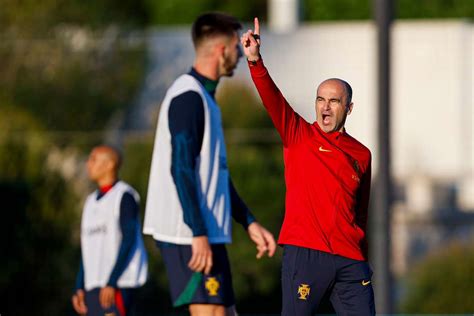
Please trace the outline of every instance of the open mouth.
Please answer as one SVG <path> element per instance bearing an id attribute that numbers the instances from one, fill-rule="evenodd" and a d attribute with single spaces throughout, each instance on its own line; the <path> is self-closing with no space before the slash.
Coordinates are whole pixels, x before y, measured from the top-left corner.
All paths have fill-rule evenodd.
<path id="1" fill-rule="evenodd" d="M 322 114 L 322 122 L 325 124 L 330 124 L 331 120 L 331 115 L 329 114 Z"/>

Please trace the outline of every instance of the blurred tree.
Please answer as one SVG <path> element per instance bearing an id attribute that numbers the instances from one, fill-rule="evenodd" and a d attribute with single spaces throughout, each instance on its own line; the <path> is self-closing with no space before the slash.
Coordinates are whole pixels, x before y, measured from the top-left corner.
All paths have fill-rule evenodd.
<path id="1" fill-rule="evenodd" d="M 42 38 L 58 25 L 63 24 L 81 26 L 85 26 L 95 28 L 102 28 L 111 24 L 119 24 L 123 26 L 127 25 L 136 27 L 145 25 L 149 22 L 148 9 L 143 1 L 126 0 L 118 1 L 109 0 L 95 1 L 65 0 L 45 0 L 41 1 L 27 0 L 20 1 L 12 0 L 2 0 L 0 14 L 0 30 L 18 32 L 24 35 L 29 34 Z"/>
<path id="2" fill-rule="evenodd" d="M 407 0 L 399 0 L 395 1 L 396 9 L 396 17 L 403 19 L 437 18 L 474 18 L 474 2 L 471 0 L 419 0 L 415 1 Z"/>
<path id="3" fill-rule="evenodd" d="M 48 136 L 44 133 L 40 123 L 27 113 L 3 104 L 0 108 L 0 125 L 2 129 L 0 136 L 0 199 L 2 206 L 0 225 L 1 252 L 3 260 L 0 261 L 0 296 L 2 313 L 14 315 L 40 314 L 49 315 L 59 315 L 67 312 L 75 273 L 77 269 L 77 249 L 73 244 L 78 218 L 78 198 L 59 166 L 54 165 L 50 155 L 52 145 Z"/>
<path id="4" fill-rule="evenodd" d="M 72 130 L 101 129 L 105 126 L 115 112 L 128 106 L 140 85 L 144 70 L 144 48 L 142 43 L 129 44 L 122 38 L 117 29 L 110 29 L 98 34 L 79 29 L 70 29 L 66 28 L 57 31 L 55 36 L 39 41 L 28 41 L 10 37 L 5 40 L 0 48 L 0 98 L 29 111 L 35 115 L 47 129 Z"/>
<path id="5" fill-rule="evenodd" d="M 372 15 L 372 0 L 302 0 L 303 4 L 303 19 L 307 21 L 336 20 L 353 20 L 370 19 Z"/>
<path id="6" fill-rule="evenodd" d="M 148 181 L 149 177 L 149 172 L 153 150 L 153 134 L 148 137 L 133 138 L 131 137 L 125 139 L 123 157 L 124 155 L 124 163 L 119 175 L 122 178 L 134 187 L 140 194 L 142 210 L 144 209 L 147 196 Z"/>
<path id="7" fill-rule="evenodd" d="M 247 83 L 234 80 L 228 80 L 224 79 L 217 91 L 216 98 L 220 105 L 223 125 L 226 130 L 238 128 L 239 129 L 252 129 L 273 128 L 273 125 L 261 102 L 257 97 L 253 89 L 249 87 Z"/>
<path id="8" fill-rule="evenodd" d="M 2 0 L 0 14 L 0 96 L 0 103 L 7 103 L 19 108 L 25 109 L 35 115 L 46 129 L 69 130 L 102 129 L 116 112 L 125 108 L 129 105 L 141 83 L 145 65 L 144 42 L 128 32 L 123 31 L 126 25 L 135 26 L 142 26 L 146 24 L 148 12 L 141 1 L 126 0 L 118 2 L 109 0 L 94 2 L 56 0 L 34 1 L 28 0 L 22 1 Z M 112 26 L 115 22 L 120 28 Z"/>
<path id="9" fill-rule="evenodd" d="M 277 239 L 283 218 L 284 210 L 285 191 L 282 148 L 280 144 L 269 144 L 265 145 L 251 144 L 230 144 L 228 158 L 230 172 L 238 192 L 259 221 L 273 233 Z M 254 245 L 249 239 L 247 234 L 239 225 L 234 222 L 233 237 L 233 243 L 228 247 L 232 270 L 238 310 L 242 313 L 277 313 L 281 311 L 280 299 L 281 295 L 280 278 L 281 250 L 277 249 L 276 255 L 272 258 L 264 257 L 259 260 L 255 259 L 256 251 Z"/>
<path id="10" fill-rule="evenodd" d="M 395 9 L 395 17 L 401 19 L 439 18 L 474 18 L 474 6 L 472 0 L 400 0 L 394 1 Z M 307 21 L 338 20 L 351 20 L 372 19 L 373 15 L 373 4 L 374 0 L 302 0 L 303 8 L 303 19 Z"/>
<path id="11" fill-rule="evenodd" d="M 407 278 L 407 289 L 404 301 L 402 303 L 401 312 L 407 313 L 426 314 L 453 314 L 472 313 L 474 310 L 474 302 L 472 299 L 474 296 L 474 248 L 473 244 L 466 245 L 455 243 L 450 246 L 431 256 L 425 259 L 412 269 Z"/>
<path id="12" fill-rule="evenodd" d="M 260 222 L 272 232 L 277 239 L 282 221 L 284 212 L 285 189 L 282 147 L 277 134 L 268 115 L 253 89 L 247 85 L 234 81 L 228 83 L 224 81 L 216 97 L 220 105 L 227 142 L 229 169 L 235 186 L 242 198 Z M 265 257 L 259 260 L 255 259 L 256 251 L 254 245 L 249 239 L 247 234 L 238 224 L 234 223 L 233 236 L 233 243 L 228 247 L 231 264 L 235 276 L 233 281 L 237 300 L 237 307 L 241 313 L 278 313 L 282 310 L 279 304 L 281 295 L 280 284 L 280 250 L 273 259 Z M 236 134 L 241 129 L 248 130 L 248 135 L 243 139 Z"/>
<path id="13" fill-rule="evenodd" d="M 166 0 L 162 1 L 144 0 L 150 12 L 150 23 L 154 25 L 173 24 L 191 24 L 198 15 L 208 11 L 219 11 L 231 14 L 244 21 L 251 21 L 255 15 L 265 19 L 266 17 L 266 0 L 247 0 L 243 1 L 221 0 Z"/>
<path id="14" fill-rule="evenodd" d="M 0 14 L 0 30 L 34 34 L 39 37 L 43 37 L 56 26 L 60 24 L 72 25 L 95 28 L 102 28 L 112 24 L 136 27 L 152 25 L 166 25 L 189 24 L 200 14 L 207 11 L 221 11 L 234 15 L 244 21 L 251 21 L 255 15 L 266 21 L 268 0 L 244 0 L 240 1 L 224 0 L 127 0 L 119 1 L 107 0 L 92 2 L 87 2 L 76 0 L 45 0 L 40 2 L 31 0 L 22 1 L 8 0 L 2 0 Z M 474 9 L 471 0 L 395 0 L 396 18 L 474 18 Z M 372 0 L 302 0 L 302 16 L 304 21 L 335 20 L 355 20 L 372 18 Z"/>

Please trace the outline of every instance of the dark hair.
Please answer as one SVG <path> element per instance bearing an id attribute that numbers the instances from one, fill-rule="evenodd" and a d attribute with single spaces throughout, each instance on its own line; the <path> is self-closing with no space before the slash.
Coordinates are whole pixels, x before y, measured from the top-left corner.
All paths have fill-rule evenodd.
<path id="1" fill-rule="evenodd" d="M 238 31 L 242 27 L 240 23 L 235 17 L 222 13 L 214 12 L 201 14 L 194 22 L 192 26 L 192 38 L 195 49 L 204 41 L 207 39 L 222 35 L 233 37 L 234 32 Z"/>

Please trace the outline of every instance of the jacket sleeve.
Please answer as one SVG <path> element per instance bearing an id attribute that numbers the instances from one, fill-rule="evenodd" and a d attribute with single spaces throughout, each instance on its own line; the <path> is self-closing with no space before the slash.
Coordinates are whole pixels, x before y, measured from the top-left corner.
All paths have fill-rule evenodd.
<path id="1" fill-rule="evenodd" d="M 75 292 L 80 289 L 84 290 L 84 270 L 83 266 L 82 253 L 81 255 L 79 264 L 79 268 L 76 277 L 75 289 L 74 293 Z"/>
<path id="2" fill-rule="evenodd" d="M 367 232 L 368 212 L 370 196 L 371 184 L 371 158 L 370 156 L 367 168 L 361 180 L 360 197 L 357 209 L 356 218 L 356 224 L 365 232 Z M 361 245 L 361 249 L 367 259 L 368 251 L 368 246 L 366 242 L 365 244 Z M 367 241 L 367 239 L 364 240 Z"/>
<path id="3" fill-rule="evenodd" d="M 201 214 L 198 196 L 198 180 L 196 170 L 196 161 L 199 155 L 201 149 L 204 131 L 204 107 L 202 97 L 196 92 L 192 91 L 188 91 L 174 98 L 171 102 L 168 115 L 169 123 L 169 129 L 171 134 L 172 158 L 171 172 L 183 211 L 183 217 L 184 221 L 190 228 L 194 236 L 198 236 L 207 235 L 207 230 Z"/>
<path id="4" fill-rule="evenodd" d="M 369 159 L 369 163 L 365 172 L 362 177 L 361 181 L 360 198 L 358 207 L 356 220 L 359 227 L 360 227 L 365 231 L 367 227 L 368 210 L 370 197 L 371 181 L 371 162 Z"/>
<path id="5" fill-rule="evenodd" d="M 250 224 L 256 221 L 254 216 L 240 197 L 237 192 L 230 177 L 229 178 L 229 190 L 230 194 L 231 204 L 232 215 L 234 219 L 246 229 L 247 229 Z"/>
<path id="6" fill-rule="evenodd" d="M 139 207 L 134 198 L 130 193 L 125 193 L 122 198 L 120 208 L 120 213 L 119 220 L 122 238 L 115 264 L 109 277 L 108 286 L 117 287 L 118 280 L 127 267 L 132 255 L 136 241 L 137 231 L 139 226 L 138 219 Z"/>
<path id="7" fill-rule="evenodd" d="M 270 76 L 265 66 L 261 57 L 257 62 L 248 62 L 249 67 L 252 79 L 258 91 L 264 106 L 272 120 L 274 125 L 279 133 L 285 147 L 287 147 L 293 143 L 298 142 L 302 134 L 310 125 L 298 114 L 294 111 L 282 94 Z"/>

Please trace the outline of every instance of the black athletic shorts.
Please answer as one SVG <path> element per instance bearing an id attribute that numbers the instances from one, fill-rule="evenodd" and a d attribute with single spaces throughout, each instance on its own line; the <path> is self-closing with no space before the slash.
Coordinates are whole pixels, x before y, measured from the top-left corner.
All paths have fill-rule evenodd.
<path id="1" fill-rule="evenodd" d="M 156 242 L 159 249 L 166 268 L 172 302 L 175 307 L 192 304 L 209 304 L 222 305 L 229 307 L 235 304 L 230 267 L 226 249 L 224 244 L 211 244 L 213 259 L 213 265 L 209 275 L 192 271 L 188 266 L 192 253 L 190 245 L 180 245 Z"/>
<path id="2" fill-rule="evenodd" d="M 99 300 L 100 288 L 96 288 L 89 291 L 85 291 L 85 303 L 88 310 L 87 316 L 103 316 L 108 314 L 112 314 L 118 316 L 126 316 L 130 311 L 133 305 L 134 299 L 136 295 L 136 288 L 118 289 L 115 290 L 115 298 L 114 303 L 111 307 L 107 309 L 103 309 L 101 305 Z"/>

